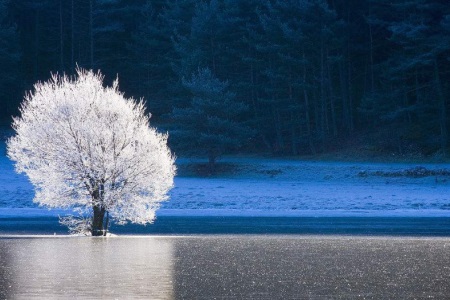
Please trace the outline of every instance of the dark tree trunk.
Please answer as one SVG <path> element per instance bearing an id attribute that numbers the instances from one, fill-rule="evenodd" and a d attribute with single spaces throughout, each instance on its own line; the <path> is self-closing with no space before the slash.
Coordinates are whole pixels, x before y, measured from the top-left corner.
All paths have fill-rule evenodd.
<path id="1" fill-rule="evenodd" d="M 276 154 L 280 154 L 280 153 L 284 154 L 284 142 L 282 130 L 282 122 L 279 109 L 275 107 L 277 106 L 275 105 L 271 105 L 275 108 L 273 108 L 274 118 L 275 123 L 276 137 L 274 153 Z M 275 103 L 275 100 L 273 100 L 273 103 Z"/>
<path id="2" fill-rule="evenodd" d="M 336 137 L 338 133 L 337 127 L 335 103 L 335 98 L 332 79 L 332 73 L 330 60 L 329 55 L 327 49 L 327 78 L 329 97 L 330 101 L 331 119 L 333 136 Z"/>
<path id="3" fill-rule="evenodd" d="M 434 63 L 434 67 L 435 87 L 437 92 L 439 103 L 439 108 L 440 114 L 439 113 L 440 136 L 440 140 L 442 155 L 445 157 L 447 153 L 448 134 L 447 127 L 446 103 L 444 94 L 442 89 L 441 82 L 438 65 L 437 59 L 435 59 Z"/>
<path id="4" fill-rule="evenodd" d="M 342 107 L 342 122 L 346 132 L 347 133 L 351 132 L 350 117 L 350 110 L 347 91 L 347 80 L 345 76 L 345 62 L 340 62 L 339 67 L 339 71 L 340 87 L 341 91 Z"/>
<path id="5" fill-rule="evenodd" d="M 208 171 L 210 175 L 213 174 L 214 174 L 215 170 L 216 154 L 215 156 L 214 151 L 210 151 L 209 155 L 208 156 Z"/>
<path id="6" fill-rule="evenodd" d="M 325 92 L 325 86 L 324 53 L 324 44 L 323 37 L 321 37 L 320 61 L 320 128 L 320 132 L 321 152 L 325 152 L 325 136 L 328 131 L 328 127 L 327 106 Z"/>
<path id="7" fill-rule="evenodd" d="M 72 73 L 75 68 L 74 61 L 74 35 L 75 37 L 74 30 L 74 1 L 76 0 L 71 0 L 71 66 L 70 64 Z"/>
<path id="8" fill-rule="evenodd" d="M 306 61 L 305 57 L 305 53 L 303 51 L 303 86 L 304 104 L 305 108 L 306 128 L 307 134 L 309 147 L 312 154 L 316 154 L 315 146 L 314 146 L 312 134 L 311 125 L 310 108 L 308 95 L 306 77 L 307 79 Z"/>
<path id="9" fill-rule="evenodd" d="M 104 222 L 106 210 L 103 204 L 103 199 L 104 185 L 103 181 L 95 185 L 96 187 L 92 193 L 93 207 L 93 213 L 92 226 L 91 230 L 92 236 L 102 236 L 106 234 L 106 232 L 104 229 Z"/>
<path id="10" fill-rule="evenodd" d="M 63 16 L 63 7 L 62 0 L 60 0 L 59 5 L 59 11 L 60 33 L 59 31 L 60 37 L 60 61 L 60 68 L 61 72 L 64 72 L 65 68 L 64 67 L 64 40 Z"/>
<path id="11" fill-rule="evenodd" d="M 40 12 L 39 7 L 36 12 L 35 18 L 34 31 L 35 29 L 34 36 L 34 45 L 35 49 L 34 62 L 34 69 L 33 67 L 34 74 L 34 78 L 38 78 L 38 74 L 40 66 L 40 55 L 39 51 L 40 47 L 40 36 L 39 32 L 40 28 Z"/>
<path id="12" fill-rule="evenodd" d="M 95 0 L 90 0 L 89 3 L 89 38 L 90 58 L 90 67 L 93 68 L 94 68 L 94 41 L 93 14 L 94 14 L 93 9 L 93 1 Z"/>
<path id="13" fill-rule="evenodd" d="M 97 205 L 93 205 L 93 211 L 92 230 L 92 236 L 102 236 L 104 235 L 103 224 L 105 213 L 105 208 L 101 207 Z"/>

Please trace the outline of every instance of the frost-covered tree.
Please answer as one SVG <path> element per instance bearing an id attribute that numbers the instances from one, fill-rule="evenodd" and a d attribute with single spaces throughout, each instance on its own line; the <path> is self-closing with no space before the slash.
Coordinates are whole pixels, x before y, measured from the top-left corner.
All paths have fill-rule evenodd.
<path id="1" fill-rule="evenodd" d="M 87 224 L 92 235 L 100 235 L 104 233 L 104 220 L 111 218 L 120 225 L 128 222 L 143 224 L 151 222 L 155 217 L 155 212 L 160 202 L 166 200 L 168 190 L 172 187 L 175 170 L 174 159 L 167 145 L 167 135 L 159 133 L 149 126 L 149 115 L 145 114 L 144 102 L 125 98 L 123 93 L 119 92 L 117 79 L 111 87 L 104 87 L 102 73 L 77 69 L 77 76 L 72 77 L 53 75 L 50 81 L 34 84 L 34 90 L 26 95 L 20 109 L 22 115 L 14 119 L 13 124 L 16 135 L 8 140 L 7 145 L 8 156 L 13 160 L 17 171 L 25 173 L 35 187 L 36 192 L 34 201 L 50 208 L 72 208 L 83 216 L 90 215 L 92 220 Z"/>

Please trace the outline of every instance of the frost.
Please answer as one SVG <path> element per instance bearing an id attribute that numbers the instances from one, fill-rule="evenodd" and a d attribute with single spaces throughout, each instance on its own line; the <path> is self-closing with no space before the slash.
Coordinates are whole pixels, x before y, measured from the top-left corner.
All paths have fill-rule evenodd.
<path id="1" fill-rule="evenodd" d="M 17 134 L 7 141 L 7 154 L 15 163 L 16 171 L 25 173 L 35 188 L 35 202 L 51 208 L 68 208 L 93 212 L 95 217 L 97 208 L 102 217 L 106 213 L 118 223 L 131 222 L 141 224 L 152 222 L 160 203 L 168 198 L 167 193 L 173 186 L 173 178 L 175 173 L 174 158 L 167 146 L 167 134 L 158 133 L 155 129 L 149 126 L 149 116 L 145 112 L 144 101 L 124 98 L 123 93 L 119 92 L 117 82 L 111 87 L 103 87 L 103 75 L 78 68 L 76 77 L 53 75 L 50 81 L 34 84 L 34 90 L 26 95 L 21 107 L 21 116 L 13 120 L 13 127 Z M 67 220 L 67 225 L 75 225 Z"/>
<path id="2" fill-rule="evenodd" d="M 92 225 L 92 218 L 90 217 L 78 216 L 68 215 L 70 216 L 60 217 L 59 216 L 59 220 L 60 224 L 67 226 L 70 234 L 74 235 L 87 236 L 91 235 Z"/>

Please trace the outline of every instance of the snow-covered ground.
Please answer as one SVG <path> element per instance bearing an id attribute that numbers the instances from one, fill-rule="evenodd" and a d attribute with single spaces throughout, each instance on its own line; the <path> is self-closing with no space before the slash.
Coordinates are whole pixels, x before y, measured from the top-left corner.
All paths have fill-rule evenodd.
<path id="1" fill-rule="evenodd" d="M 450 164 L 361 163 L 300 161 L 296 160 L 252 158 L 223 158 L 221 162 L 233 164 L 233 170 L 224 175 L 211 177 L 179 176 L 175 179 L 175 187 L 170 194 L 170 200 L 164 203 L 157 215 L 234 216 L 409 216 L 422 217 L 439 216 L 450 217 L 450 175 L 436 175 L 417 178 L 397 175 L 401 172 L 420 166 L 430 171 L 442 170 L 446 172 L 450 170 Z M 0 146 L 0 216 L 32 216 L 59 215 L 62 211 L 40 208 L 32 202 L 33 188 L 24 175 L 16 174 L 11 163 L 5 156 L 5 147 L 3 142 Z M 182 167 L 200 162 L 181 158 L 178 162 Z"/>

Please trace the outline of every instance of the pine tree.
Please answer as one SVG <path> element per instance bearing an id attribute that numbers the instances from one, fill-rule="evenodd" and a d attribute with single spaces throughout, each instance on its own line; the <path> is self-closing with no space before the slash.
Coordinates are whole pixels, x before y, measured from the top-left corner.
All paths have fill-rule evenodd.
<path id="1" fill-rule="evenodd" d="M 162 9 L 163 5 L 166 1 L 148 1 L 136 8 L 136 17 L 138 21 L 136 29 L 132 32 L 131 39 L 127 46 L 129 58 L 124 67 L 129 74 L 130 79 L 130 88 L 134 90 L 137 94 L 142 95 L 146 100 L 153 113 L 157 117 L 171 112 L 172 108 L 172 98 L 169 92 L 172 83 L 177 81 L 175 72 L 173 72 L 170 59 L 173 54 L 173 50 L 171 37 L 172 33 L 170 29 L 166 24 L 162 15 Z"/>
<path id="2" fill-rule="evenodd" d="M 235 101 L 235 95 L 228 90 L 229 84 L 216 78 L 208 68 L 199 69 L 199 70 L 188 79 L 183 79 L 183 84 L 187 90 L 191 93 L 192 99 L 189 106 L 181 108 L 175 108 L 172 113 L 173 122 L 176 127 L 172 132 L 173 142 L 178 149 L 187 153 L 207 156 L 209 161 L 210 172 L 214 172 L 214 166 L 216 161 L 219 156 L 232 150 L 239 148 L 246 139 L 253 133 L 248 127 L 239 120 L 239 116 L 248 109 L 243 103 Z"/>
<path id="3" fill-rule="evenodd" d="M 401 139 L 408 143 L 418 143 L 421 148 L 429 148 L 431 152 L 439 149 L 443 155 L 447 151 L 448 143 L 448 100 L 449 96 L 444 78 L 448 78 L 446 71 L 450 65 L 448 59 L 450 52 L 450 39 L 446 33 L 445 25 L 450 13 L 450 8 L 446 2 L 435 0 L 436 1 L 415 0 L 413 1 L 399 1 L 389 5 L 390 14 L 381 20 L 390 34 L 391 50 L 387 59 L 381 64 L 385 86 L 384 90 L 378 100 L 377 105 L 383 108 L 382 117 L 402 130 L 398 130 Z M 424 135 L 419 132 L 425 129 L 430 134 Z M 398 148 L 402 152 L 402 144 Z"/>
<path id="4" fill-rule="evenodd" d="M 0 65 L 2 69 L 0 73 L 0 119 L 5 118 L 9 118 L 11 115 L 16 114 L 19 101 L 19 91 L 21 87 L 20 72 L 20 60 L 21 54 L 19 42 L 19 38 L 16 27 L 9 13 L 9 0 L 0 0 Z"/>
<path id="5" fill-rule="evenodd" d="M 182 84 L 182 76 L 190 76 L 190 74 L 183 74 L 182 70 L 182 66 L 184 59 L 184 53 L 180 53 L 180 41 L 190 34 L 191 28 L 191 23 L 195 8 L 196 0 L 167 0 L 158 17 L 159 24 L 161 24 L 159 31 L 160 36 L 164 39 L 168 39 L 171 43 L 161 57 L 162 61 L 162 65 L 166 65 L 170 70 L 165 70 L 165 72 L 170 71 L 169 76 L 164 78 L 167 89 L 163 92 L 170 98 L 170 106 L 185 106 L 189 100 L 189 95 Z"/>
<path id="6" fill-rule="evenodd" d="M 272 128 L 267 128 L 271 133 L 274 152 L 298 154 L 300 145 L 306 146 L 311 152 L 315 151 L 314 140 L 318 140 L 323 148 L 327 135 L 337 135 L 336 106 L 332 78 L 333 50 L 339 49 L 340 42 L 335 39 L 338 26 L 335 13 L 330 9 L 325 1 L 308 0 L 304 1 L 283 1 L 267 1 L 258 14 L 262 30 L 257 42 L 257 50 L 264 59 L 265 63 L 262 71 L 266 84 L 264 88 L 264 93 L 260 99 L 266 103 L 268 122 L 272 124 Z"/>

